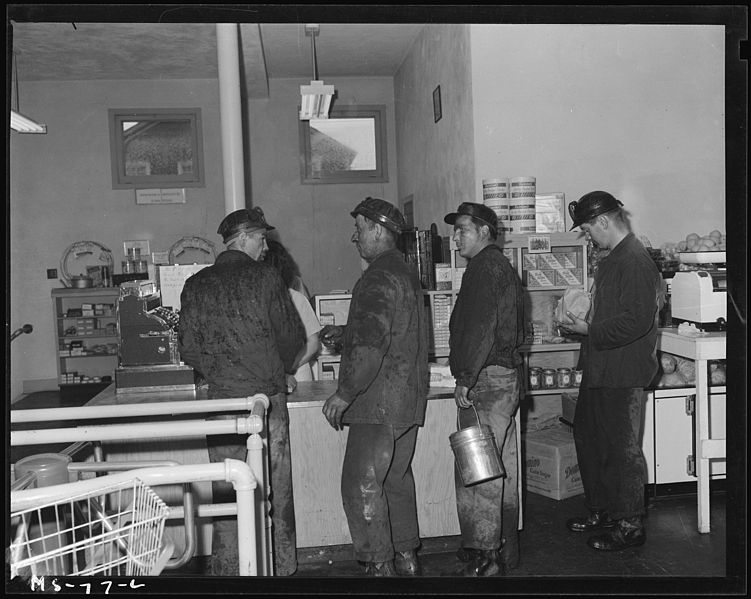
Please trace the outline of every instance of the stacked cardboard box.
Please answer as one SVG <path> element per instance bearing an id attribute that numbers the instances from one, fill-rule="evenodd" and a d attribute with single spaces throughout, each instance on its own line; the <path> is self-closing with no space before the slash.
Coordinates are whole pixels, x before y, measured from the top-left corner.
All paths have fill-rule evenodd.
<path id="1" fill-rule="evenodd" d="M 583 489 L 573 437 L 569 427 L 561 424 L 549 428 L 527 432 L 523 437 L 526 487 L 528 491 L 555 499 L 560 500 L 582 494 Z"/>

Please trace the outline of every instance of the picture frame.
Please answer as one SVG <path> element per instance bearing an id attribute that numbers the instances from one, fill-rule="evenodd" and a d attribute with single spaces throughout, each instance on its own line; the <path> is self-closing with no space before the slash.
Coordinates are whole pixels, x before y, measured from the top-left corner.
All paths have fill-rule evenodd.
<path id="1" fill-rule="evenodd" d="M 433 92 L 433 100 L 434 122 L 437 123 L 442 117 L 442 111 L 441 92 L 440 85 L 437 85 Z"/>
<path id="2" fill-rule="evenodd" d="M 529 235 L 528 240 L 528 249 L 529 253 L 547 253 L 551 252 L 551 238 L 546 235 Z"/>
<path id="3" fill-rule="evenodd" d="M 112 189 L 144 189 L 205 187 L 201 108 L 166 109 L 162 108 L 117 108 L 108 110 L 112 180 Z"/>

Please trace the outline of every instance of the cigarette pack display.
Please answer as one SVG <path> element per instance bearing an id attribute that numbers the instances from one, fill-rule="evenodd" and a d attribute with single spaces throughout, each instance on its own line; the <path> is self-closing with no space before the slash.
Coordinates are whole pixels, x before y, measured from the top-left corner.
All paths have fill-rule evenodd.
<path id="1" fill-rule="evenodd" d="M 528 270 L 524 272 L 524 279 L 523 284 L 529 287 L 551 287 L 555 285 L 555 270 Z"/>
<path id="2" fill-rule="evenodd" d="M 523 269 L 528 270 L 534 270 L 538 269 L 538 263 L 536 254 L 530 254 L 525 251 L 522 255 L 523 265 Z"/>
<path id="3" fill-rule="evenodd" d="M 539 253 L 537 257 L 539 268 L 544 269 L 555 269 L 553 270 L 564 268 L 564 267 L 553 253 Z"/>
<path id="4" fill-rule="evenodd" d="M 578 254 L 574 251 L 569 252 L 553 252 L 553 255 L 563 268 L 572 269 L 579 267 L 578 258 Z"/>
<path id="5" fill-rule="evenodd" d="M 583 280 L 582 277 L 583 276 L 582 269 L 577 268 L 575 269 L 559 269 L 555 271 L 556 282 L 555 284 L 559 286 L 577 286 L 581 285 Z"/>

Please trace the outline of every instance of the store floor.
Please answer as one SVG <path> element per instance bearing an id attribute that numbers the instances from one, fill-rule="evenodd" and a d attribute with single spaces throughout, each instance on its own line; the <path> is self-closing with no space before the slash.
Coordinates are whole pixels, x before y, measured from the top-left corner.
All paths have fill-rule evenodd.
<path id="1" fill-rule="evenodd" d="M 586 545 L 588 535 L 569 532 L 565 526 L 566 519 L 585 513 L 583 495 L 559 501 L 530 493 L 526 494 L 524 528 L 520 533 L 521 560 L 518 568 L 508 571 L 506 577 L 600 577 L 604 576 L 627 577 L 724 577 L 726 557 L 725 532 L 725 493 L 717 492 L 711 498 L 711 534 L 700 534 L 696 527 L 696 495 L 686 495 L 651 499 L 646 524 L 648 539 L 644 546 L 615 553 L 597 552 Z M 298 549 L 299 565 L 296 577 L 350 577 L 363 575 L 363 567 L 352 557 L 351 546 L 336 546 Z M 459 537 L 443 537 L 439 539 L 426 539 L 419 553 L 425 576 L 432 577 L 444 576 L 461 565 L 454 556 L 459 544 Z M 203 575 L 207 570 L 209 557 L 197 557 L 179 571 L 171 571 L 170 575 Z"/>
<path id="2" fill-rule="evenodd" d="M 711 534 L 700 534 L 697 530 L 696 494 L 650 497 L 646 521 L 647 541 L 644 546 L 615 553 L 603 553 L 590 549 L 586 543 L 587 535 L 568 532 L 565 526 L 566 519 L 586 513 L 583 495 L 559 501 L 530 493 L 524 495 L 524 527 L 520 534 L 521 559 L 519 567 L 506 573 L 507 578 L 561 577 L 576 578 L 617 577 L 724 577 L 726 573 L 726 494 L 722 491 L 714 491 L 711 498 Z M 350 545 L 332 547 L 302 548 L 298 550 L 299 567 L 295 577 L 361 577 L 364 569 L 353 557 Z M 425 577 L 442 577 L 461 565 L 454 556 L 460 541 L 458 537 L 444 537 L 437 539 L 424 539 L 420 555 Z M 75 399 L 63 403 L 55 392 L 34 393 L 13 405 L 14 409 L 76 405 Z M 199 555 L 179 570 L 165 570 L 162 576 L 201 577 L 208 573 L 209 557 Z M 24 455 L 61 449 L 64 445 L 60 447 L 11 448 L 11 461 L 15 461 Z"/>

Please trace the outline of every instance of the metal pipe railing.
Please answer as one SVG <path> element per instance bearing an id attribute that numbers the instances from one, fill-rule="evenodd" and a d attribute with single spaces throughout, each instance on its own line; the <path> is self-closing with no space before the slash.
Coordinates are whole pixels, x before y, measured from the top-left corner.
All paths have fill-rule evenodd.
<path id="1" fill-rule="evenodd" d="M 252 415 L 245 417 L 236 417 L 224 420 L 191 420 L 170 422 L 167 428 L 164 422 L 129 424 L 111 424 L 64 428 L 36 429 L 21 431 L 11 431 L 10 436 L 11 446 L 30 445 L 80 440 L 97 441 L 106 441 L 136 439 L 161 439 L 181 437 L 227 434 L 249 434 L 260 433 L 263 429 L 263 423 L 257 416 Z M 135 437 L 134 429 L 138 431 Z"/>
<path id="2" fill-rule="evenodd" d="M 144 403 L 71 407 L 61 408 L 45 408 L 18 410 L 10 410 L 11 423 L 20 423 L 113 418 L 200 413 L 225 412 L 241 411 L 254 413 L 253 408 L 259 401 L 268 406 L 268 400 L 265 395 L 258 394 L 248 397 L 237 398 Z"/>

